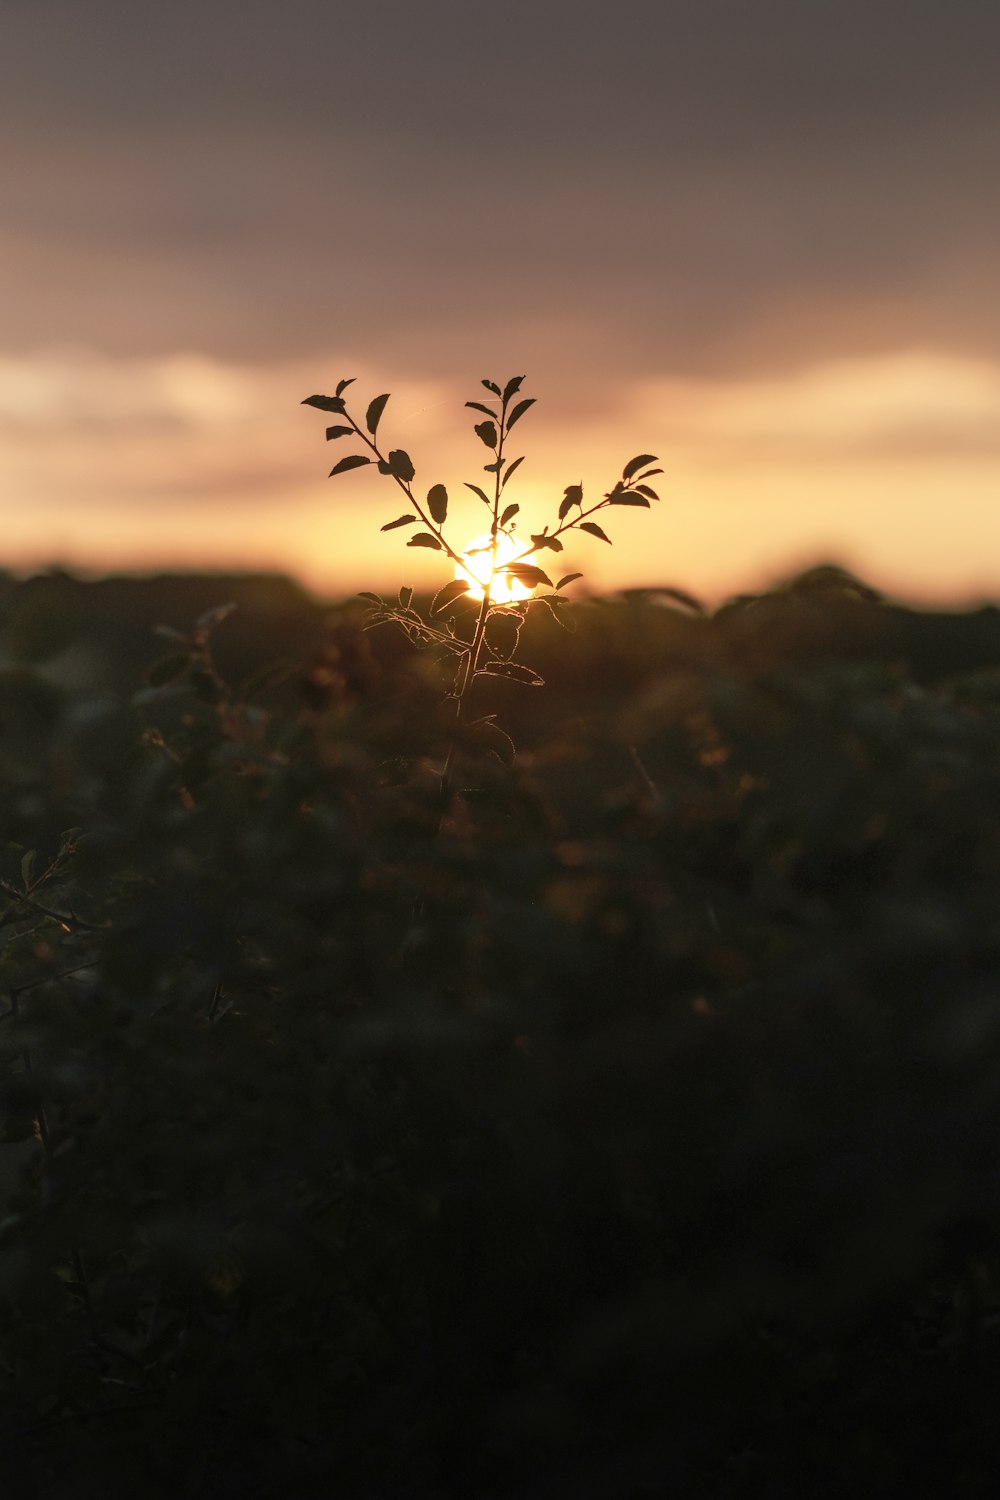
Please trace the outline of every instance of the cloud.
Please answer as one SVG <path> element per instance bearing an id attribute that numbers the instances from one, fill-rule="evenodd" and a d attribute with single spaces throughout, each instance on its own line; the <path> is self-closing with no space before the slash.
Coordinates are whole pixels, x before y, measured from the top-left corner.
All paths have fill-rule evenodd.
<path id="1" fill-rule="evenodd" d="M 692 459 L 746 469 L 762 462 L 800 463 L 803 459 L 839 464 L 883 458 L 892 462 L 920 453 L 944 461 L 990 453 L 1000 458 L 1000 362 L 974 360 L 928 351 L 906 351 L 866 358 L 831 360 L 792 370 L 777 378 L 753 378 L 741 381 L 664 381 L 645 384 L 634 403 L 646 420 L 666 427 L 667 441 Z"/>

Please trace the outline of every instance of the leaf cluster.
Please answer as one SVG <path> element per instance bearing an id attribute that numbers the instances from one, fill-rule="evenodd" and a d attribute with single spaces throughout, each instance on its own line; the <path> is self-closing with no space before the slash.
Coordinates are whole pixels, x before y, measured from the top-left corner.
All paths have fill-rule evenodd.
<path id="1" fill-rule="evenodd" d="M 544 681 L 536 670 L 515 660 L 521 625 L 532 606 L 540 605 L 566 624 L 562 589 L 584 576 L 579 572 L 564 573 L 555 583 L 539 562 L 539 554 L 564 551 L 564 536 L 577 530 L 612 545 L 608 535 L 592 516 L 614 505 L 647 508 L 659 497 L 646 481 L 660 472 L 653 455 L 640 454 L 625 465 L 620 479 L 595 504 L 585 505 L 582 483 L 567 486 L 553 521 L 532 532 L 521 550 L 518 529 L 519 504 L 505 500 L 505 489 L 525 457 L 507 457 L 506 445 L 512 430 L 534 404 L 534 398 L 520 396 L 524 376 L 515 376 L 502 386 L 489 378 L 481 381 L 489 400 L 468 400 L 465 406 L 484 419 L 474 422 L 473 433 L 492 455 L 483 468 L 493 489 L 467 480 L 464 485 L 490 512 L 488 580 L 476 612 L 459 608 L 471 602 L 472 576 L 463 568 L 464 548 L 444 529 L 449 519 L 449 496 L 444 483 L 434 483 L 421 501 L 411 487 L 416 473 L 408 454 L 399 449 L 383 454 L 377 432 L 390 395 L 380 394 L 368 404 L 363 424 L 351 415 L 344 392 L 352 381 L 339 381 L 335 396 L 312 395 L 303 403 L 345 417 L 347 424 L 327 428 L 327 439 L 357 436 L 369 451 L 350 455 L 335 464 L 331 477 L 373 464 L 382 475 L 392 478 L 405 497 L 408 508 L 382 525 L 383 532 L 423 525 L 411 535 L 406 545 L 444 553 L 458 569 L 457 578 L 436 592 L 426 620 L 413 608 L 411 588 L 404 588 L 394 603 L 366 593 L 370 625 L 396 624 L 412 642 L 451 659 L 454 669 L 451 690 L 460 711 L 466 692 L 477 678 L 494 675 L 535 687 Z"/>

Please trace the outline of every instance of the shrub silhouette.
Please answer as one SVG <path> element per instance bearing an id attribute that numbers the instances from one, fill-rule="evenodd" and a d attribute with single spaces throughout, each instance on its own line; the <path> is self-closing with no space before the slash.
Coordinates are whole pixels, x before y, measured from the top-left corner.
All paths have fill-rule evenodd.
<path id="1" fill-rule="evenodd" d="M 328 1495 L 369 1496 L 683 1493 L 731 1496 L 990 1491 L 998 1460 L 995 1415 L 1000 1039 L 997 1006 L 1000 778 L 997 616 L 918 616 L 847 590 L 788 589 L 710 617 L 655 595 L 582 605 L 572 638 L 539 609 L 524 621 L 525 648 L 550 677 L 546 693 L 508 695 L 521 768 L 498 772 L 471 836 L 455 816 L 438 829 L 435 758 L 450 728 L 417 641 L 365 630 L 356 605 L 322 613 L 259 588 L 232 614 L 159 584 L 158 614 L 174 621 L 132 709 L 128 591 L 47 583 L 61 631 L 17 631 L 17 610 L 39 601 L 12 591 L 4 633 L 0 967 L 3 1128 L 0 1227 L 0 1443 L 9 1491 L 27 1495 Z M 77 642 L 120 639 L 104 677 L 61 672 L 67 621 Z M 627 753 L 635 745 L 656 798 Z"/>

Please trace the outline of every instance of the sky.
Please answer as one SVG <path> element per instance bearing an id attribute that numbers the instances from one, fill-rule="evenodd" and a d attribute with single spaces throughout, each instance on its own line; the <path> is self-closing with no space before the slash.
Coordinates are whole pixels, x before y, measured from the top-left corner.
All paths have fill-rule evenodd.
<path id="1" fill-rule="evenodd" d="M 323 593 L 435 582 L 442 563 L 379 530 L 401 507 L 373 470 L 326 478 L 345 446 L 324 444 L 325 416 L 299 403 L 353 375 L 359 403 L 390 391 L 380 434 L 413 457 L 418 493 L 441 481 L 451 492 L 456 541 L 482 530 L 482 507 L 456 498 L 488 461 L 463 402 L 484 396 L 479 380 L 522 374 L 534 405 L 516 431 L 525 460 L 509 491 L 534 531 L 551 518 L 568 483 L 600 497 L 635 453 L 655 452 L 663 469 L 658 506 L 613 512 L 612 547 L 586 537 L 565 552 L 593 590 L 671 584 L 717 599 L 831 560 L 893 593 L 934 603 L 1000 597 L 1000 12 L 995 0 L 617 0 L 617 4 L 460 0 L 173 0 L 0 0 L 0 567 L 62 565 L 91 570 L 222 566 L 290 570 Z"/>

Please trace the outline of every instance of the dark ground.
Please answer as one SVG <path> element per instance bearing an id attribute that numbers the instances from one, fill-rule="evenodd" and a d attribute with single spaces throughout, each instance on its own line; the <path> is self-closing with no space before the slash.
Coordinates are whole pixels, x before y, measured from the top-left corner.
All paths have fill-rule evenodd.
<path id="1" fill-rule="evenodd" d="M 357 606 L 324 609 L 283 579 L 0 580 L 0 1066 L 0 1443 L 9 1494 L 55 1500 L 121 1493 L 168 1497 L 581 1497 L 993 1496 L 1000 1478 L 1000 613 L 933 614 L 891 605 L 829 568 L 706 617 L 662 594 L 580 604 L 575 633 L 529 621 L 522 654 L 548 681 L 541 690 L 496 681 L 479 700 L 518 748 L 486 723 L 463 733 L 457 803 L 437 833 L 436 776 L 447 719 L 440 678 L 398 632 L 361 633 Z M 192 634 L 195 618 L 231 600 L 239 608 Z"/>

